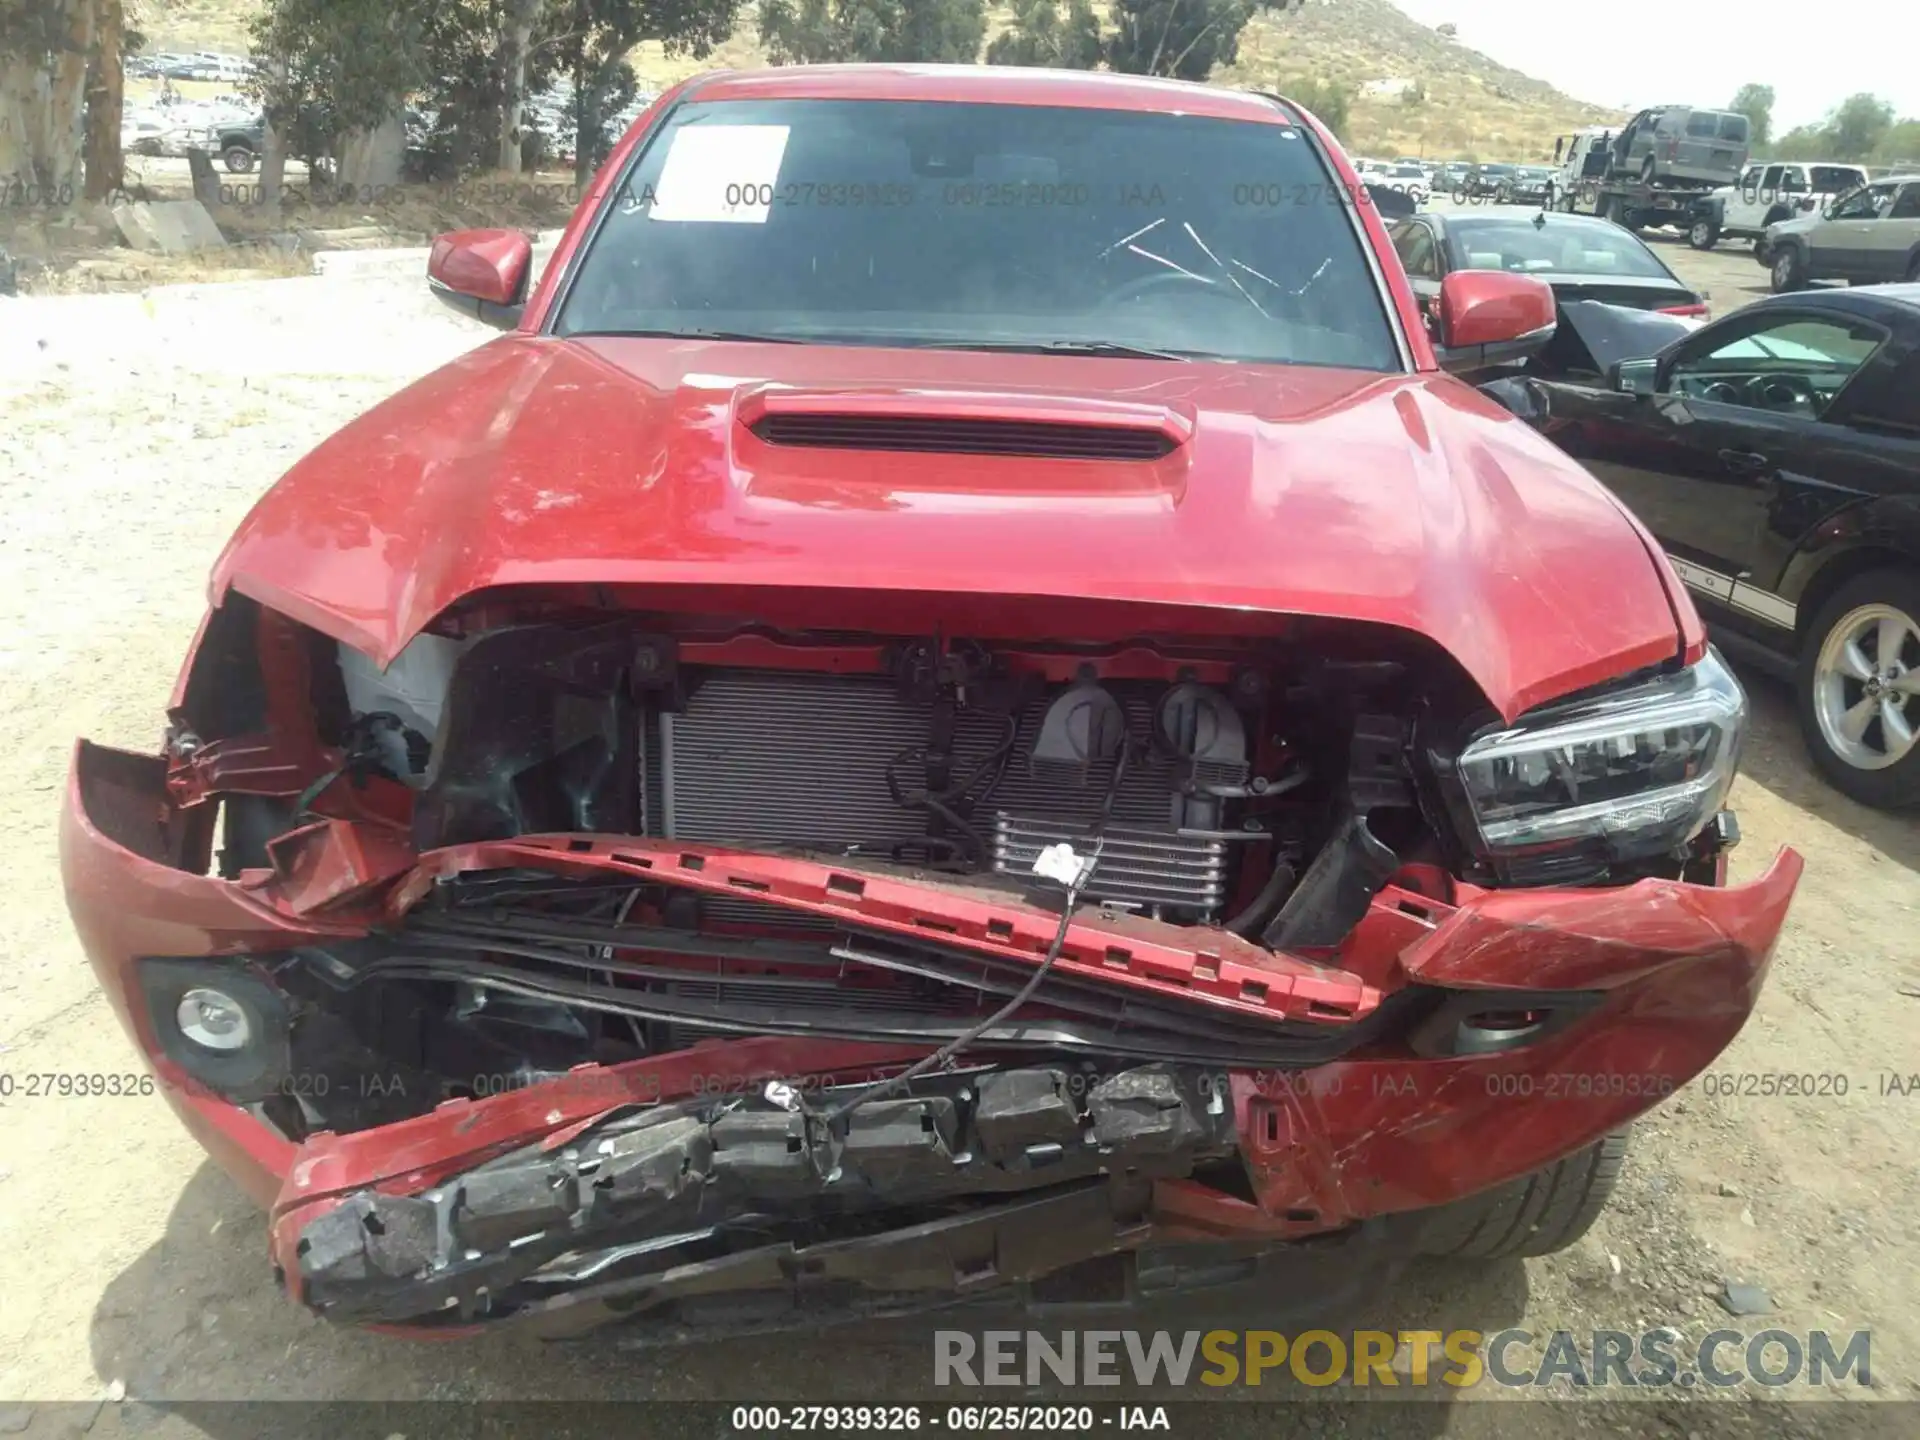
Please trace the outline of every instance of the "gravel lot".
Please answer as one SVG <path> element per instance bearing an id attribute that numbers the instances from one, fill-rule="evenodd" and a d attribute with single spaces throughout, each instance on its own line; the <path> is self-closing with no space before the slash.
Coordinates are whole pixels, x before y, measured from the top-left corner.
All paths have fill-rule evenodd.
<path id="1" fill-rule="evenodd" d="M 1750 674 L 1758 725 L 1734 799 L 1747 835 L 1735 871 L 1749 876 L 1783 843 L 1805 852 L 1809 870 L 1757 1016 L 1724 1060 L 1725 1071 L 1843 1072 L 1846 1096 L 1805 1100 L 1709 1097 L 1696 1084 L 1643 1123 L 1618 1202 L 1573 1252 L 1523 1265 L 1417 1269 L 1356 1312 L 1356 1324 L 1387 1329 L 1673 1327 L 1692 1340 L 1728 1321 L 1712 1297 L 1728 1278 L 1765 1287 L 1774 1311 L 1744 1328 L 1873 1330 L 1871 1399 L 1909 1404 L 1824 1403 L 1804 1386 L 1739 1403 L 1688 1392 L 1638 1404 L 1619 1394 L 1557 1406 L 1436 1402 L 1407 1409 L 1313 1406 L 1304 1428 L 1325 1433 L 1481 1434 L 1495 1415 L 1527 1434 L 1815 1435 L 1920 1433 L 1920 1253 L 1910 1216 L 1920 1189 L 1920 1099 L 1883 1094 L 1881 1076 L 1920 1074 L 1920 832 L 1913 820 L 1868 813 L 1821 785 L 1800 750 L 1784 690 Z M 0 485 L 10 521 L 0 533 L 0 691 L 19 729 L 0 761 L 0 861 L 21 882 L 0 931 L 0 1072 L 126 1072 L 134 1057 L 84 965 L 61 899 L 54 842 L 58 789 L 75 735 L 141 748 L 159 735 L 160 708 L 203 607 L 203 574 L 244 510 L 293 458 L 358 410 L 489 334 L 437 307 L 416 280 L 307 280 L 0 303 Z M 198 1400 L 935 1399 L 925 1334 L 904 1328 L 745 1340 L 668 1353 L 622 1349 L 610 1339 L 535 1353 L 499 1338 L 424 1346 L 326 1326 L 281 1301 L 266 1272 L 261 1218 L 202 1157 L 157 1099 L 31 1099 L 0 1100 L 0 1407 L 0 1431 L 254 1434 L 233 1410 L 195 1408 Z M 1742 250 L 1700 256 L 1675 243 L 1661 248 L 1723 311 L 1759 292 L 1765 276 Z M 471 1418 L 446 1409 L 356 1420 L 351 1433 L 463 1434 Z M 1207 1429 L 1270 1434 L 1275 1424 L 1242 1407 L 1216 1406 Z M 550 1415 L 525 1433 L 552 1434 L 561 1422 Z"/>

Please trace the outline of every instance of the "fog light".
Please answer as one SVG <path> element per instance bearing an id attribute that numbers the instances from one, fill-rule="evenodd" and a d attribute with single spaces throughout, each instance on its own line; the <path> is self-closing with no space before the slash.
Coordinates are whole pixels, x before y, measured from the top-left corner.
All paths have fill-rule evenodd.
<path id="1" fill-rule="evenodd" d="M 199 1046 L 219 1052 L 233 1052 L 244 1048 L 252 1038 L 245 1008 L 234 998 L 218 990 L 207 988 L 193 988 L 183 995 L 176 1009 L 176 1022 L 182 1035 Z"/>
<path id="2" fill-rule="evenodd" d="M 285 963 L 283 954 L 270 957 L 142 957 L 136 968 L 143 1003 L 161 1052 L 209 1092 L 237 1104 L 249 1104 L 282 1094 L 291 1069 L 292 1016 L 288 997 L 263 973 L 266 964 Z"/>

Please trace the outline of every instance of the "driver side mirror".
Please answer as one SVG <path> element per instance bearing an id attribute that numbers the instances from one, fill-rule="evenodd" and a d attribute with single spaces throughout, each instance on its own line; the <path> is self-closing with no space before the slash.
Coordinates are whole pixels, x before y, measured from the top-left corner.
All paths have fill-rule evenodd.
<path id="1" fill-rule="evenodd" d="M 455 309 L 501 330 L 517 328 L 524 311 L 532 265 L 532 243 L 523 232 L 504 229 L 471 229 L 437 236 L 429 254 L 428 275 L 432 294 Z"/>
<path id="2" fill-rule="evenodd" d="M 1655 358 L 1636 358 L 1617 362 L 1609 369 L 1609 383 L 1614 390 L 1632 394 L 1657 394 L 1659 374 L 1659 361 Z"/>
<path id="3" fill-rule="evenodd" d="M 1503 271 L 1461 270 L 1448 274 L 1441 284 L 1438 304 L 1436 353 L 1442 368 L 1457 374 L 1525 360 L 1552 340 L 1557 324 L 1557 305 L 1551 288 L 1538 278 Z"/>

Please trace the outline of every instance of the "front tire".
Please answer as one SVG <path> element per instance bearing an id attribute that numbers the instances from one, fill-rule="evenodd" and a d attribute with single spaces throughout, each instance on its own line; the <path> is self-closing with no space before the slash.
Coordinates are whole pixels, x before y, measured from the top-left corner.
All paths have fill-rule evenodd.
<path id="1" fill-rule="evenodd" d="M 1529 1175 L 1432 1211 L 1418 1241 L 1421 1253 L 1449 1258 L 1485 1260 L 1543 1256 L 1568 1248 L 1591 1228 L 1616 1188 L 1631 1130 L 1621 1129 L 1577 1153 Z"/>
<path id="2" fill-rule="evenodd" d="M 1789 293 L 1805 289 L 1807 284 L 1806 267 L 1802 251 L 1797 244 L 1785 243 L 1778 246 L 1770 265 L 1771 290 L 1774 294 Z"/>
<path id="3" fill-rule="evenodd" d="M 1719 226 L 1710 218 L 1704 217 L 1694 221 L 1688 232 L 1688 240 L 1691 247 L 1700 251 L 1710 251 L 1717 245 L 1720 235 Z"/>
<path id="4" fill-rule="evenodd" d="M 254 153 L 249 147 L 242 145 L 235 145 L 227 148 L 223 156 L 224 162 L 230 173 L 246 173 L 252 171 L 255 161 Z"/>
<path id="5" fill-rule="evenodd" d="M 1883 810 L 1920 805 L 1920 573 L 1888 569 L 1868 572 L 1846 582 L 1819 608 L 1803 635 L 1796 680 L 1798 712 L 1803 735 L 1816 764 L 1834 786 L 1860 803 Z"/>

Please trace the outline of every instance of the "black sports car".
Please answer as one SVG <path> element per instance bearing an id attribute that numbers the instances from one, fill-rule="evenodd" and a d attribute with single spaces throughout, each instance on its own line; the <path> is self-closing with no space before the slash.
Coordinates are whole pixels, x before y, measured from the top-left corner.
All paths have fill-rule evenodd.
<path id="1" fill-rule="evenodd" d="M 1794 677 L 1803 732 L 1817 763 L 1839 789 L 1867 804 L 1886 808 L 1920 804 L 1920 356 L 1920 284 L 1795 293 L 1762 300 L 1646 354 L 1614 360 L 1603 380 L 1508 378 L 1483 387 L 1581 461 L 1634 510 L 1667 550 L 1722 642 Z"/>

